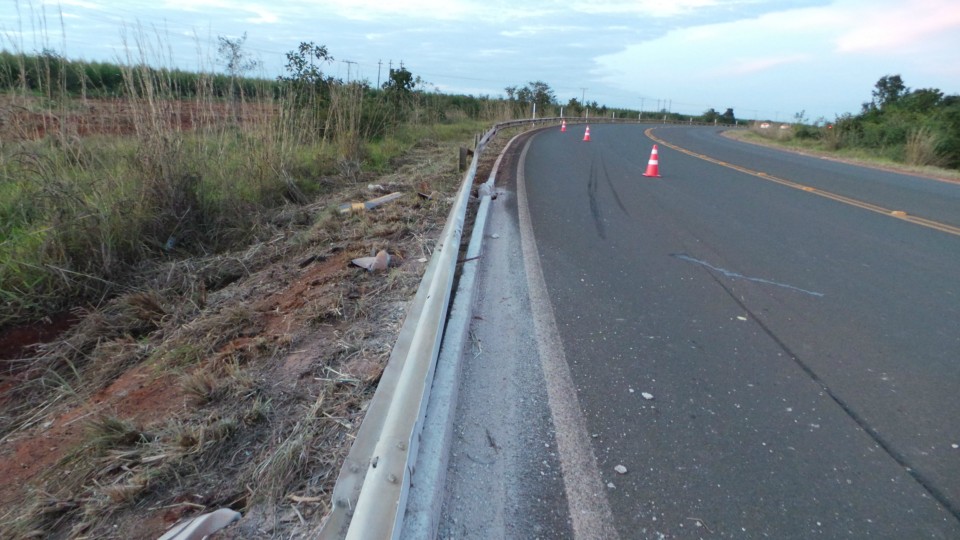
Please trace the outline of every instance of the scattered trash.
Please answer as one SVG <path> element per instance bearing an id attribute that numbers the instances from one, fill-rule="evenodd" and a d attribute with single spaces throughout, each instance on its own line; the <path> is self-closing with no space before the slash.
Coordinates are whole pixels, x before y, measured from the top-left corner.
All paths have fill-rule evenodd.
<path id="1" fill-rule="evenodd" d="M 360 202 L 344 203 L 340 205 L 338 209 L 340 213 L 344 214 L 349 213 L 357 213 L 369 210 L 375 207 L 399 199 L 403 194 L 399 192 L 395 192 L 362 203 Z"/>
<path id="2" fill-rule="evenodd" d="M 647 392 L 642 392 L 641 395 L 644 399 L 649 400 L 653 400 L 654 398 L 655 397 L 651 394 Z"/>
<path id="3" fill-rule="evenodd" d="M 303 268 L 315 262 L 321 262 L 325 261 L 327 257 L 323 255 L 312 255 L 299 263 L 299 268 Z"/>
<path id="4" fill-rule="evenodd" d="M 696 527 L 701 527 L 707 530 L 708 533 L 713 534 L 713 532 L 706 524 L 702 519 L 693 517 L 689 517 L 685 519 L 696 523 Z M 818 524 L 819 526 L 819 521 Z"/>
<path id="5" fill-rule="evenodd" d="M 737 316 L 737 319 L 741 321 L 746 321 L 748 320 L 747 317 L 741 316 Z"/>
<path id="6" fill-rule="evenodd" d="M 355 265 L 370 271 L 381 271 L 388 268 L 391 256 L 384 250 L 380 250 L 375 256 L 369 257 L 362 257 L 354 259 L 350 262 Z"/>
<path id="7" fill-rule="evenodd" d="M 370 191 L 378 191 L 382 192 L 387 190 L 386 189 L 382 184 L 368 184 L 366 188 Z"/>
<path id="8" fill-rule="evenodd" d="M 176 525 L 158 539 L 160 540 L 201 540 L 222 529 L 240 518 L 241 514 L 229 508 L 222 508 L 213 512 L 201 515 L 192 519 Z"/>
<path id="9" fill-rule="evenodd" d="M 960 444 L 955 443 L 950 445 L 954 449 L 960 449 Z"/>
<path id="10" fill-rule="evenodd" d="M 296 503 L 319 503 L 324 502 L 328 498 L 320 497 L 300 496 L 291 494 L 287 496 L 290 500 Z"/>
<path id="11" fill-rule="evenodd" d="M 615 489 L 615 486 L 613 482 L 608 482 L 607 487 L 610 489 Z"/>
<path id="12" fill-rule="evenodd" d="M 627 473 L 627 468 L 622 465 L 618 465 L 614 467 L 614 469 L 617 473 L 622 475 Z"/>
<path id="13" fill-rule="evenodd" d="M 431 188 L 428 182 L 424 181 L 420 181 L 417 186 L 417 194 L 421 197 L 425 199 L 432 199 L 435 193 Z"/>
<path id="14" fill-rule="evenodd" d="M 500 237 L 500 235 L 495 233 L 496 234 L 492 234 L 491 237 L 493 239 L 499 239 Z"/>

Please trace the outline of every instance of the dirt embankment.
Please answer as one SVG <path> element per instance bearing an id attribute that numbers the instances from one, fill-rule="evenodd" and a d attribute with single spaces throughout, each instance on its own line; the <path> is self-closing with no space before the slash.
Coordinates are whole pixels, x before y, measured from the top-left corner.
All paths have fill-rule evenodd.
<path id="1" fill-rule="evenodd" d="M 457 168 L 457 145 L 423 142 L 395 164 L 395 172 L 380 176 L 368 175 L 315 203 L 281 210 L 261 242 L 230 253 L 193 260 L 172 260 L 144 269 L 138 287 L 94 310 L 76 310 L 73 326 L 55 341 L 23 351 L 4 365 L 0 389 L 0 537 L 43 537 L 156 538 L 179 519 L 227 506 L 243 513 L 242 520 L 220 535 L 226 538 L 308 537 L 316 532 L 327 510 L 332 485 L 373 392 L 450 207 L 451 198 L 462 177 Z M 368 212 L 339 214 L 337 203 L 366 200 L 396 190 L 404 195 L 398 200 Z M 388 270 L 372 273 L 351 265 L 350 260 L 384 249 L 392 255 Z M 487 152 L 477 178 L 484 181 L 496 156 L 496 149 Z"/>
<path id="2" fill-rule="evenodd" d="M 274 105 L 253 102 L 235 103 L 204 100 L 183 100 L 113 99 L 97 98 L 71 100 L 69 106 L 42 108 L 34 98 L 13 98 L 9 96 L 0 96 L 0 138 L 6 141 L 38 140 L 48 135 L 58 134 L 70 137 L 84 137 L 96 135 L 123 136 L 137 133 L 138 126 L 158 129 L 152 122 L 161 121 L 165 129 L 187 131 L 204 127 L 221 126 L 225 117 L 238 124 L 262 122 L 274 119 L 278 113 Z"/>

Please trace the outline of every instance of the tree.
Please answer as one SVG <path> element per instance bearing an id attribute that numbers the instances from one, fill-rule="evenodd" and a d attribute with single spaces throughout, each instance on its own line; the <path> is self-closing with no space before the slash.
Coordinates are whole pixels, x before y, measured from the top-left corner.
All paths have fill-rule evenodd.
<path id="1" fill-rule="evenodd" d="M 279 81 L 295 82 L 301 85 L 318 86 L 325 82 L 324 77 L 319 64 L 333 62 L 334 58 L 329 53 L 326 46 L 316 44 L 312 42 L 301 42 L 297 50 L 286 52 L 287 63 L 284 67 L 290 75 L 277 77 Z"/>
<path id="2" fill-rule="evenodd" d="M 870 104 L 865 104 L 864 108 L 868 110 L 882 110 L 886 107 L 897 103 L 909 90 L 905 85 L 900 75 L 882 76 L 875 85 L 875 88 L 872 93 L 873 99 Z"/>
<path id="3" fill-rule="evenodd" d="M 550 105 L 555 104 L 556 100 L 554 93 L 548 84 L 542 81 L 531 81 L 524 87 L 511 86 L 504 88 L 509 101 L 519 103 L 525 108 L 533 104 L 541 111 Z"/>
<path id="4" fill-rule="evenodd" d="M 548 84 L 542 81 L 529 82 L 528 87 L 531 101 L 537 105 L 538 110 L 544 110 L 547 106 L 555 103 L 556 99 L 554 93 Z"/>
<path id="5" fill-rule="evenodd" d="M 705 123 L 713 123 L 719 120 L 720 115 L 712 108 L 711 108 L 704 112 L 702 116 Z"/>
<path id="6" fill-rule="evenodd" d="M 719 122 L 726 124 L 736 124 L 736 119 L 732 108 L 727 108 L 723 114 L 719 116 Z"/>
<path id="7" fill-rule="evenodd" d="M 939 107 L 943 101 L 944 95 L 939 89 L 929 88 L 927 89 L 917 89 L 904 96 L 900 101 L 901 105 L 906 109 L 914 112 L 923 113 L 928 113 Z"/>
<path id="8" fill-rule="evenodd" d="M 218 53 L 223 64 L 227 74 L 234 78 L 242 77 L 244 73 L 257 69 L 260 65 L 260 62 L 254 59 L 243 49 L 248 35 L 245 31 L 241 37 L 233 40 L 223 36 L 218 36 Z"/>
<path id="9" fill-rule="evenodd" d="M 226 71 L 230 78 L 230 85 L 229 92 L 231 100 L 235 97 L 237 85 L 237 79 L 241 77 L 247 72 L 251 71 L 259 67 L 260 63 L 256 60 L 250 57 L 248 53 L 244 50 L 244 45 L 247 38 L 246 31 L 241 37 L 233 40 L 223 36 L 218 36 L 218 53 Z M 239 86 L 240 101 L 244 101 L 244 87 L 242 83 Z M 234 112 L 239 115 L 239 110 Z"/>
<path id="10" fill-rule="evenodd" d="M 390 69 L 388 80 L 382 86 L 387 98 L 394 108 L 394 114 L 398 120 L 402 117 L 402 107 L 404 103 L 408 102 L 417 84 L 421 82 L 419 77 L 415 78 L 413 74 L 403 66 L 397 69 Z"/>
<path id="11" fill-rule="evenodd" d="M 418 83 L 420 78 L 414 78 L 413 74 L 403 66 L 398 69 L 390 69 L 388 80 L 382 86 L 385 91 L 389 92 L 398 92 L 403 94 L 407 94 L 411 93 Z"/>

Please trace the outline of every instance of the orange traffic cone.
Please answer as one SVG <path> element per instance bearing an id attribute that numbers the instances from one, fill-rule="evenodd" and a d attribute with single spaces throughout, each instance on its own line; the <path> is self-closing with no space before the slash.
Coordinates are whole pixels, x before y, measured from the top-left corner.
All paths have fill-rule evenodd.
<path id="1" fill-rule="evenodd" d="M 649 159 L 647 168 L 645 173 L 643 173 L 643 176 L 652 177 L 660 177 L 658 163 L 658 152 L 657 145 L 653 145 L 652 151 Z"/>
<path id="2" fill-rule="evenodd" d="M 590 141 L 590 129 L 587 125 L 584 136 L 583 141 Z"/>
<path id="3" fill-rule="evenodd" d="M 561 129 L 560 131 L 562 132 L 566 132 L 566 124 L 565 120 L 562 120 Z"/>

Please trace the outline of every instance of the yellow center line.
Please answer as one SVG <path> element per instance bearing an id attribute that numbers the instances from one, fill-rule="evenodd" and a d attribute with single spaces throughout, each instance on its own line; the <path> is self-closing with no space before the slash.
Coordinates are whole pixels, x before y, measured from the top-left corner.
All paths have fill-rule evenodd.
<path id="1" fill-rule="evenodd" d="M 696 153 L 663 140 L 651 134 L 654 128 L 648 128 L 644 134 L 657 143 L 672 149 L 694 157 L 753 176 L 849 205 L 874 212 L 953 235 L 960 236 L 960 227 L 911 215 L 903 211 L 890 209 L 809 186 L 729 163 L 701 154 Z"/>

